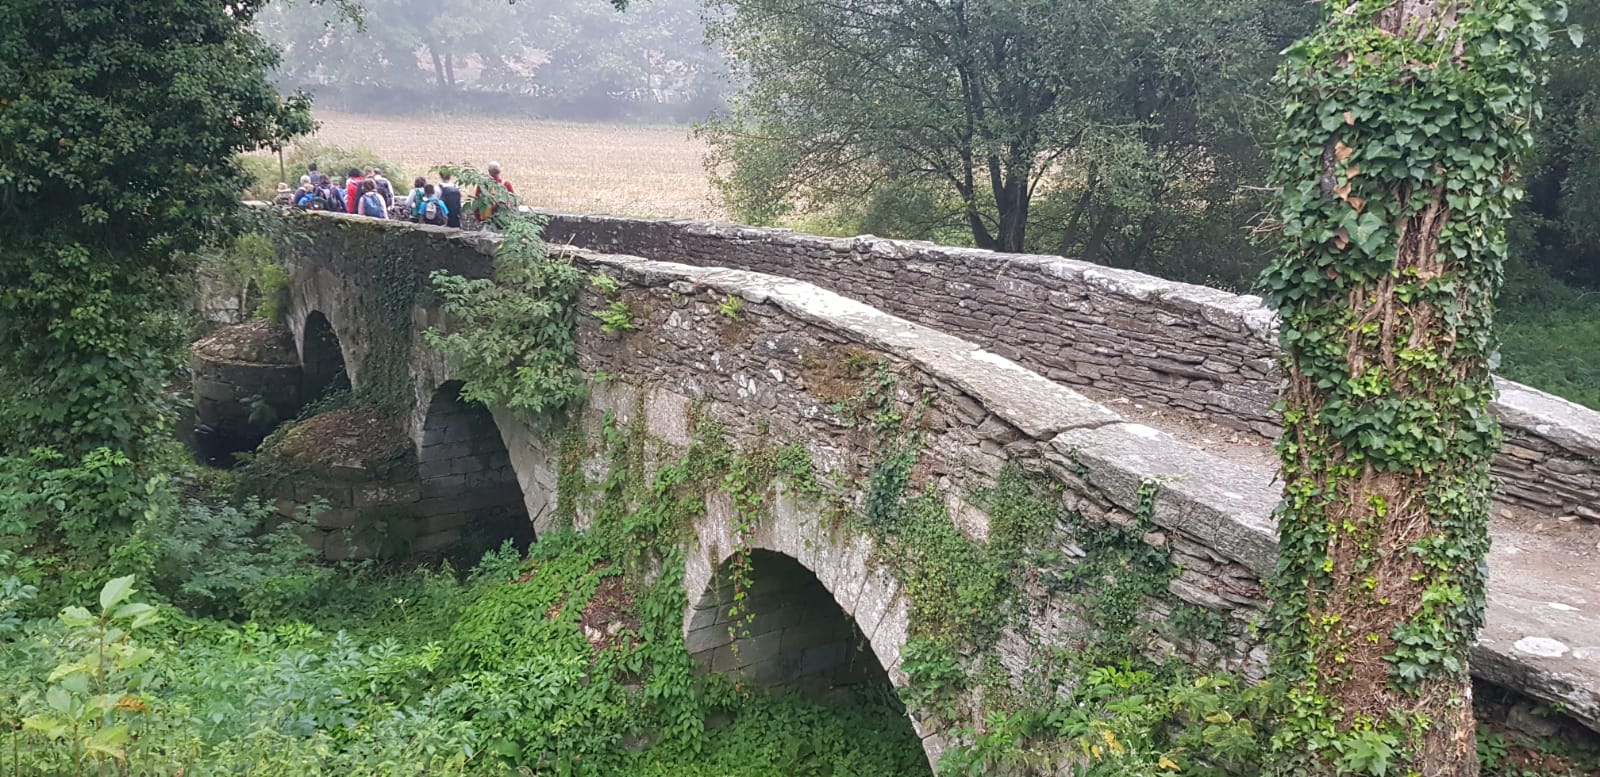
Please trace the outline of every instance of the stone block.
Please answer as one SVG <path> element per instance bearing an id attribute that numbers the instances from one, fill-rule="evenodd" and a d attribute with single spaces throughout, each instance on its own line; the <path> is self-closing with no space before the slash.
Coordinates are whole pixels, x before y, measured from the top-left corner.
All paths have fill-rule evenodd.
<path id="1" fill-rule="evenodd" d="M 314 522 L 317 527 L 327 530 L 342 530 L 351 528 L 355 524 L 356 512 L 353 508 L 333 508 L 318 513 L 315 517 Z"/>
<path id="2" fill-rule="evenodd" d="M 736 664 L 741 668 L 760 663 L 778 656 L 782 648 L 783 631 L 776 631 L 746 637 L 742 635 L 733 643 L 736 647 Z"/>
<path id="3" fill-rule="evenodd" d="M 415 553 L 428 553 L 442 550 L 459 543 L 461 536 L 459 530 L 449 529 L 428 534 L 418 538 L 412 543 L 411 551 Z"/>
<path id="4" fill-rule="evenodd" d="M 457 497 L 466 489 L 466 478 L 462 475 L 444 475 L 432 477 L 424 477 L 420 485 L 420 494 L 423 501 L 428 501 L 440 498 L 452 498 Z"/>
<path id="5" fill-rule="evenodd" d="M 692 654 L 705 653 L 730 644 L 734 641 L 726 624 L 702 624 L 692 628 L 685 634 L 685 642 L 686 650 Z"/>
<path id="6" fill-rule="evenodd" d="M 420 500 L 422 493 L 421 484 L 416 482 L 404 483 L 374 483 L 355 486 L 352 490 L 354 507 L 359 508 L 408 504 Z"/>

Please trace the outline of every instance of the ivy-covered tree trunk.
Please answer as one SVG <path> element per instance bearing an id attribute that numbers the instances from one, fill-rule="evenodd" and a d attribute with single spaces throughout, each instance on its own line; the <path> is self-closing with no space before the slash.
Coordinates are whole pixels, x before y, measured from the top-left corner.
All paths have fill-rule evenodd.
<path id="1" fill-rule="evenodd" d="M 1280 560 L 1274 584 L 1275 672 L 1288 684 L 1289 698 L 1278 744 L 1293 773 L 1475 775 L 1477 771 L 1468 653 L 1484 617 L 1490 460 L 1497 448 L 1498 426 L 1490 413 L 1494 299 L 1502 279 L 1506 219 L 1518 195 L 1514 164 L 1528 146 L 1538 59 L 1550 33 L 1536 0 L 1355 0 L 1327 5 L 1320 30 L 1291 48 L 1283 77 L 1287 98 L 1277 160 L 1286 251 L 1262 279 L 1279 316 L 1288 379 L 1282 406 L 1284 433 L 1279 445 L 1286 495 L 1279 514 Z"/>

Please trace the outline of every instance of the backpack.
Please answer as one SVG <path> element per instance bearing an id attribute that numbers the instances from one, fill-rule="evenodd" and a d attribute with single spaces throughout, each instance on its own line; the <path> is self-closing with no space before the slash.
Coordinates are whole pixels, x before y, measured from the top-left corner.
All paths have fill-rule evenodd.
<path id="1" fill-rule="evenodd" d="M 382 197 L 376 191 L 364 193 L 359 200 L 359 209 L 362 215 L 378 218 L 382 218 L 386 216 L 386 209 L 384 205 Z"/>
<path id="2" fill-rule="evenodd" d="M 431 197 L 424 200 L 420 222 L 432 225 L 445 225 L 447 221 L 448 209 L 437 197 Z"/>
<path id="3" fill-rule="evenodd" d="M 421 189 L 413 189 L 410 195 L 411 205 L 411 210 L 409 214 L 413 221 L 419 221 L 425 208 L 426 200 Z"/>
<path id="4" fill-rule="evenodd" d="M 324 183 L 314 189 L 311 205 L 311 210 L 328 211 L 345 211 L 342 197 L 336 188 L 330 184 Z"/>
<path id="5" fill-rule="evenodd" d="M 388 179 L 379 177 L 374 179 L 376 190 L 385 203 L 386 207 L 393 202 L 393 189 Z"/>
<path id="6" fill-rule="evenodd" d="M 315 198 L 315 189 L 302 192 L 298 192 L 294 201 L 295 206 L 304 209 L 312 208 Z"/>

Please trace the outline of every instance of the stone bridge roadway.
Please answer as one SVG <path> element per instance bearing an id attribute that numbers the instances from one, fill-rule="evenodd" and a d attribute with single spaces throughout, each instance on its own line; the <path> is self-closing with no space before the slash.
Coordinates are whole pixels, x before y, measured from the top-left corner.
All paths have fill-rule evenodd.
<path id="1" fill-rule="evenodd" d="M 804 444 L 832 497 L 858 507 L 880 449 L 843 409 L 850 401 L 839 385 L 848 365 L 875 364 L 893 379 L 892 408 L 917 422 L 922 443 L 912 481 L 941 495 L 955 526 L 978 543 L 987 537 L 989 517 L 968 498 L 1013 465 L 1038 473 L 1061 485 L 1059 532 L 1046 543 L 1073 557 L 1072 531 L 1133 524 L 1141 511 L 1153 522 L 1146 540 L 1167 551 L 1180 572 L 1143 616 L 1158 636 L 1164 616 L 1181 602 L 1222 615 L 1223 636 L 1153 639 L 1149 648 L 1259 677 L 1266 653 L 1249 625 L 1264 608 L 1261 581 L 1272 569 L 1276 547 L 1271 512 L 1277 496 L 1270 459 L 1236 432 L 1196 425 L 1146 396 L 1100 403 L 1069 387 L 1058 367 L 1029 370 L 1022 340 L 992 350 L 802 281 L 751 272 L 570 250 L 580 267 L 616 276 L 622 286 L 613 298 L 588 289 L 581 304 L 590 311 L 621 301 L 634 317 L 632 331 L 606 334 L 592 315 L 581 316 L 578 359 L 584 371 L 609 375 L 568 424 L 592 440 L 607 422 L 642 423 L 658 462 L 687 449 L 697 420 L 715 420 L 734 442 Z M 756 550 L 758 602 L 762 641 L 732 654 L 716 614 L 725 592 L 719 571 L 738 545 L 733 505 L 713 493 L 686 549 L 689 606 L 684 623 L 693 650 L 715 670 L 742 672 L 762 682 L 845 681 L 862 671 L 848 646 L 862 643 L 895 685 L 906 683 L 900 652 L 912 628 L 910 594 L 880 558 L 871 536 L 831 517 L 819 503 L 787 495 L 771 502 L 744 543 Z M 314 239 L 294 250 L 289 323 L 305 358 L 307 321 L 326 319 L 355 385 L 396 373 L 380 340 L 401 336 L 410 367 L 400 373 L 412 405 L 404 434 L 423 448 L 429 412 L 456 377 L 420 339 L 420 329 L 449 321 L 420 294 L 407 329 L 386 306 L 384 263 L 400 260 L 417 285 L 435 267 L 482 278 L 490 272 L 495 236 L 411 225 L 362 223 L 345 216 L 295 216 Z M 1490 570 L 1489 624 L 1472 658 L 1474 675 L 1554 704 L 1590 728 L 1600 728 L 1600 585 L 1595 574 L 1596 526 L 1544 517 L 1527 504 L 1513 504 L 1520 517 L 1497 521 Z M 493 419 L 536 532 L 557 527 L 563 465 L 559 431 L 528 428 L 496 409 Z M 992 649 L 1018 684 L 1076 634 L 1071 596 L 1033 586 Z M 946 722 L 911 715 L 931 758 L 943 748 Z M 603 480 L 608 461 L 589 445 L 576 469 L 589 483 Z M 455 478 L 434 491 L 429 498 L 458 501 L 471 497 L 471 482 Z M 849 619 L 818 626 L 808 615 L 831 600 Z M 891 296 L 898 290 L 841 288 L 840 292 Z M 982 701 L 970 699 L 964 713 L 980 720 Z M 900 305 L 916 305 L 917 288 L 905 287 Z M 582 526 L 584 504 L 567 504 Z"/>

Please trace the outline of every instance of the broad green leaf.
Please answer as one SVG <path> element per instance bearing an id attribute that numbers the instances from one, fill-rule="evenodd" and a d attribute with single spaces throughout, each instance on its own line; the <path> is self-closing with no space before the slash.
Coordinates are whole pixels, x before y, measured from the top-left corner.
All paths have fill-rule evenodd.
<path id="1" fill-rule="evenodd" d="M 99 600 L 103 610 L 108 611 L 131 595 L 133 591 L 134 575 L 128 575 L 123 577 L 115 578 L 107 582 L 100 593 Z"/>
<path id="2" fill-rule="evenodd" d="M 1575 24 L 1568 27 L 1567 32 L 1569 38 L 1574 47 L 1582 47 L 1585 39 L 1584 34 L 1584 28 L 1580 25 Z"/>
<path id="3" fill-rule="evenodd" d="M 51 687 L 46 693 L 46 701 L 50 708 L 56 712 L 65 713 L 69 712 L 71 707 L 71 697 L 65 689 L 58 687 Z"/>
<path id="4" fill-rule="evenodd" d="M 95 624 L 97 620 L 87 609 L 80 606 L 69 606 L 60 613 L 59 618 L 68 628 L 84 628 Z"/>
<path id="5" fill-rule="evenodd" d="M 120 761 L 125 760 L 126 756 L 123 746 L 128 741 L 129 733 L 126 725 L 116 725 L 99 730 L 85 741 L 85 749 L 93 753 L 97 753 Z"/>
<path id="6" fill-rule="evenodd" d="M 68 728 L 68 723 L 53 716 L 45 714 L 36 714 L 23 719 L 23 729 L 27 731 L 37 731 L 42 733 L 50 739 L 58 739 L 65 735 Z"/>

